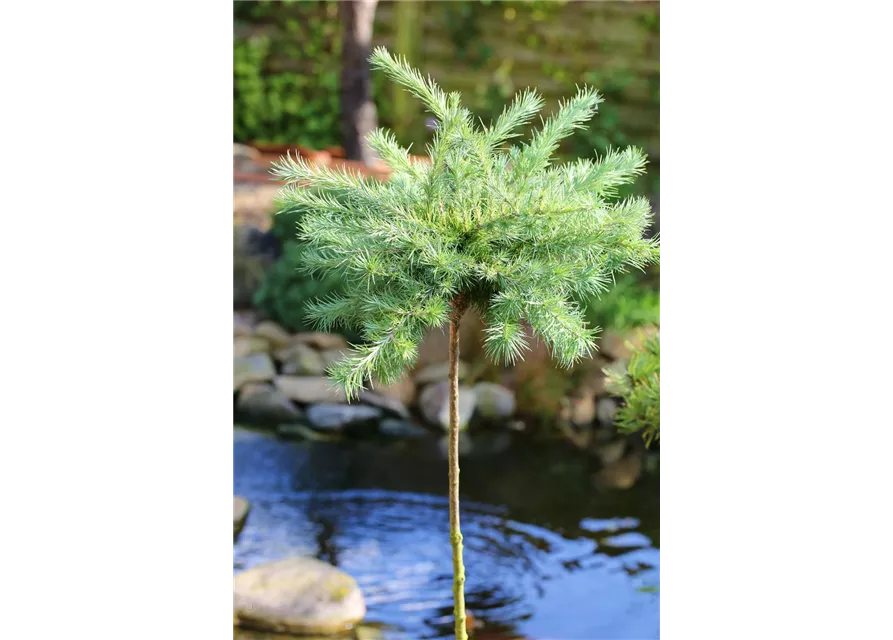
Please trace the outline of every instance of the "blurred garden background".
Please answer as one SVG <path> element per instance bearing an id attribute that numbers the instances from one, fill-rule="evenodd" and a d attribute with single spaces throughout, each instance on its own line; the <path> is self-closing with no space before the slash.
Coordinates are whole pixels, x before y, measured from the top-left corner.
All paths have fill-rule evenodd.
<path id="1" fill-rule="evenodd" d="M 562 142 L 558 161 L 601 157 L 610 149 L 637 145 L 648 155 L 647 173 L 620 194 L 648 196 L 656 217 L 651 234 L 659 232 L 659 2 L 478 2 L 378 2 L 233 2 L 234 153 L 234 493 L 241 498 L 234 508 L 234 572 L 291 556 L 314 557 L 354 577 L 365 599 L 365 623 L 343 638 L 450 638 L 452 608 L 445 451 L 447 334 L 434 330 L 423 340 L 413 372 L 398 384 L 380 385 L 351 405 L 323 379 L 326 366 L 341 356 L 355 336 L 316 332 L 303 316 L 307 302 L 340 289 L 336 278 L 310 278 L 298 272 L 304 248 L 295 235 L 299 214 L 274 216 L 277 184 L 269 175 L 270 163 L 287 153 L 321 165 L 388 179 L 389 170 L 361 144 L 362 133 L 383 125 L 422 158 L 434 124 L 415 99 L 365 66 L 361 53 L 381 44 L 430 75 L 447 91 L 460 91 L 466 104 L 488 124 L 521 89 L 535 86 L 546 99 L 545 117 L 581 84 L 593 85 L 605 98 L 591 124 Z M 598 352 L 569 371 L 556 366 L 540 343 L 515 367 L 496 366 L 483 356 L 483 322 L 472 314 L 463 320 L 461 340 L 462 488 L 468 607 L 474 621 L 473 637 L 581 640 L 659 638 L 659 440 L 649 437 L 659 430 L 659 267 L 618 275 L 615 287 L 597 299 L 583 300 L 589 322 L 602 328 Z M 236 630 L 246 639 L 257 632 Z"/>

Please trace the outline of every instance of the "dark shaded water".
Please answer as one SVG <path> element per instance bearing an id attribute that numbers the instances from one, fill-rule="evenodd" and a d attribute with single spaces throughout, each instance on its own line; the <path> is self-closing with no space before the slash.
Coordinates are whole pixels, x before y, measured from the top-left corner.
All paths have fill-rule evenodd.
<path id="1" fill-rule="evenodd" d="M 591 480 L 595 463 L 562 447 L 524 446 L 517 441 L 499 455 L 485 455 L 478 446 L 461 463 L 461 518 L 465 547 L 467 609 L 483 624 L 482 631 L 503 631 L 536 640 L 644 640 L 659 637 L 659 489 L 657 476 L 645 476 L 632 491 L 598 491 Z M 368 605 L 367 622 L 380 623 L 385 640 L 416 640 L 452 637 L 452 566 L 449 539 L 446 460 L 435 440 L 392 443 L 282 442 L 273 437 L 236 428 L 234 432 L 234 492 L 251 500 L 253 510 L 234 550 L 235 571 L 291 555 L 310 555 L 339 566 L 358 580 Z"/>

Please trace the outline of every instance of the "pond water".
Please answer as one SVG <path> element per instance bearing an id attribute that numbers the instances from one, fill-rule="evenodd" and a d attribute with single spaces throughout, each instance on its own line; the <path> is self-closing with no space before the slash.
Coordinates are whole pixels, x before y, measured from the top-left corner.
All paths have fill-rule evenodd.
<path id="1" fill-rule="evenodd" d="M 531 445 L 516 439 L 491 456 L 475 447 L 461 462 L 461 522 L 465 543 L 466 607 L 481 625 L 476 638 L 529 638 L 533 640 L 645 640 L 659 637 L 659 476 L 646 474 L 631 491 L 598 490 L 592 480 L 596 462 L 562 446 Z M 234 571 L 293 555 L 310 555 L 335 565 L 356 577 L 368 604 L 367 620 L 384 640 L 416 640 L 452 637 L 452 570 L 447 493 L 447 468 L 444 450 L 435 438 L 396 442 L 292 442 L 237 427 L 234 431 L 234 493 L 249 498 L 253 508 L 234 550 Z"/>

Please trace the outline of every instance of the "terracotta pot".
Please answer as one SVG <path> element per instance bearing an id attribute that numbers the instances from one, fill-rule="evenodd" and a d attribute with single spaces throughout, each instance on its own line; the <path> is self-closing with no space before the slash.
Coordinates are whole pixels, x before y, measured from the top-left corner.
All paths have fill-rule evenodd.
<path id="1" fill-rule="evenodd" d="M 284 156 L 288 155 L 301 157 L 312 163 L 337 169 L 342 169 L 383 180 L 387 180 L 391 172 L 388 166 L 383 162 L 379 162 L 372 166 L 367 166 L 359 162 L 344 159 L 344 152 L 342 147 L 331 147 L 325 150 L 317 150 L 294 144 L 253 142 L 250 146 L 257 150 L 260 156 L 256 162 L 262 170 L 255 172 L 250 172 L 237 170 L 234 165 L 234 182 L 265 184 L 275 183 L 268 172 L 270 165 Z M 431 163 L 427 156 L 418 156 L 412 155 L 411 160 L 415 162 Z"/>
<path id="2" fill-rule="evenodd" d="M 267 173 L 261 173 L 238 171 L 234 171 L 234 183 L 245 183 L 268 184 L 276 184 L 278 181 L 271 175 Z"/>
<path id="3" fill-rule="evenodd" d="M 332 161 L 332 155 L 327 151 L 320 151 L 308 149 L 301 147 L 300 150 L 300 156 L 308 160 L 309 161 L 320 165 L 327 166 L 331 165 Z"/>
<path id="4" fill-rule="evenodd" d="M 262 153 L 267 154 L 279 154 L 283 155 L 290 151 L 295 154 L 300 149 L 300 145 L 280 143 L 271 143 L 253 142 L 249 144 Z"/>

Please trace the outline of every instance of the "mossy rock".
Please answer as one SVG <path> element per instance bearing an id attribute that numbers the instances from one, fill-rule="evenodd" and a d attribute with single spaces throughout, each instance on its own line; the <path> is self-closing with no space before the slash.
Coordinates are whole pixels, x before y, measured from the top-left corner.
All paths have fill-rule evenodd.
<path id="1" fill-rule="evenodd" d="M 264 631 L 305 635 L 314 634 L 324 635 L 344 633 L 362 620 L 366 612 L 363 596 L 354 578 L 333 566 L 313 558 L 293 557 L 266 564 L 241 572 L 234 577 L 234 621 L 237 626 Z"/>

